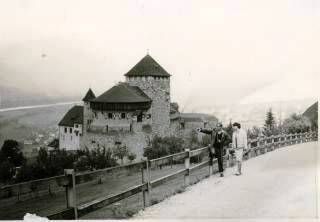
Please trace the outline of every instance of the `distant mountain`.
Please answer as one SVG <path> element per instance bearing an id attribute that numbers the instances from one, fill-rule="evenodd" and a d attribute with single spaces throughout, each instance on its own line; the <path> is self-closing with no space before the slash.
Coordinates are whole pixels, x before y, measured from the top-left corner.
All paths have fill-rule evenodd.
<path id="1" fill-rule="evenodd" d="M 305 116 L 309 118 L 311 122 L 313 127 L 318 126 L 318 101 L 315 103 L 306 110 L 303 114 Z"/>
<path id="2" fill-rule="evenodd" d="M 209 121 L 215 121 L 215 122 L 219 120 L 213 115 L 201 113 L 182 113 L 180 114 L 184 117 L 193 118 L 199 118 Z"/>
<path id="3" fill-rule="evenodd" d="M 200 107 L 194 112 L 205 113 L 210 113 L 217 117 L 224 125 L 228 124 L 230 120 L 240 122 L 246 128 L 250 128 L 253 126 L 263 127 L 266 113 L 270 107 L 271 108 L 275 116 L 277 124 L 280 120 L 282 121 L 293 113 L 301 114 L 316 100 L 311 98 L 312 99 L 291 100 L 287 101 L 275 102 L 271 102 L 248 104 L 234 104 L 215 106 L 213 105 L 209 107 Z"/>
<path id="4" fill-rule="evenodd" d="M 40 93 L 36 92 L 32 92 L 32 86 L 30 86 L 30 90 L 22 90 L 18 88 L 13 87 L 0 85 L 0 109 L 2 108 L 6 108 L 23 106 L 40 105 L 54 103 L 72 101 L 76 101 L 80 99 L 78 98 L 64 97 L 51 95 L 47 95 L 40 92 Z"/>

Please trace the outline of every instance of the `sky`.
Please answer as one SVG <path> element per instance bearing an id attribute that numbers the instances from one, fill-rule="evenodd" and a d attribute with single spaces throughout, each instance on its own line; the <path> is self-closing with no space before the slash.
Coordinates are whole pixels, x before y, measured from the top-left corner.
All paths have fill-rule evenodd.
<path id="1" fill-rule="evenodd" d="M 90 86 L 97 95 L 102 93 L 120 81 L 124 81 L 123 75 L 148 53 L 171 74 L 171 100 L 177 102 L 187 111 L 199 107 L 221 104 L 240 103 L 244 104 L 265 101 L 300 99 L 316 96 L 320 70 L 319 60 L 320 44 L 320 29 L 319 25 L 320 1 L 314 0 L 202 0 L 112 0 L 0 0 L 0 86 L 8 86 L 55 96 L 83 96 Z"/>

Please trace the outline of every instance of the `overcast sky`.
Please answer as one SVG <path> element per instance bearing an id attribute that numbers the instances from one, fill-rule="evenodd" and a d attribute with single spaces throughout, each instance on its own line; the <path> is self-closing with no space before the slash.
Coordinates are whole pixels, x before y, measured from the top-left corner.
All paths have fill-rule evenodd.
<path id="1" fill-rule="evenodd" d="M 311 97 L 315 92 L 319 71 L 320 31 L 319 27 L 320 1 L 316 0 L 212 0 L 208 1 L 192 0 L 132 0 L 128 1 L 116 0 L 112 1 L 104 0 L 0 0 L 0 84 L 53 95 L 84 95 L 90 85 L 96 94 L 102 93 L 116 83 L 124 80 L 123 75 L 148 52 L 172 75 L 171 82 L 172 100 L 179 102 L 180 106 L 189 109 L 195 107 L 234 102 L 256 102 L 262 100 L 278 100 Z"/>

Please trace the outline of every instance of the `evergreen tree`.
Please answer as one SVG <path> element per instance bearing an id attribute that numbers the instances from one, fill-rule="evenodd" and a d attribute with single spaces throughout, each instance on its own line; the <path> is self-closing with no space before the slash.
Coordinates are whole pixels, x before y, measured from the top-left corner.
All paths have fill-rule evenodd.
<path id="1" fill-rule="evenodd" d="M 273 130 L 275 126 L 276 122 L 275 123 L 275 118 L 271 108 L 270 108 L 267 113 L 266 116 L 265 125 L 264 125 L 266 129 Z"/>

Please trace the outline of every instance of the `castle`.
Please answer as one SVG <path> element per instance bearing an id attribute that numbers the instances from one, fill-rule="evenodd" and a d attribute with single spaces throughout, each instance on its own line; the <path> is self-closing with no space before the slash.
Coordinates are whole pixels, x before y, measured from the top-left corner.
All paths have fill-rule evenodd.
<path id="1" fill-rule="evenodd" d="M 119 83 L 97 97 L 90 88 L 83 99 L 83 106 L 74 106 L 67 112 L 59 124 L 59 148 L 69 150 L 75 150 L 87 148 L 92 149 L 96 147 L 113 147 L 119 145 L 126 145 L 130 151 L 136 153 L 138 157 L 142 157 L 143 149 L 155 135 L 162 136 L 178 135 L 181 130 L 185 135 L 186 122 L 194 122 L 191 127 L 204 127 L 208 123 L 201 118 L 192 118 L 184 117 L 175 111 L 172 111 L 170 95 L 170 74 L 155 61 L 150 55 L 146 55 L 129 71 L 125 75 L 126 81 Z"/>

